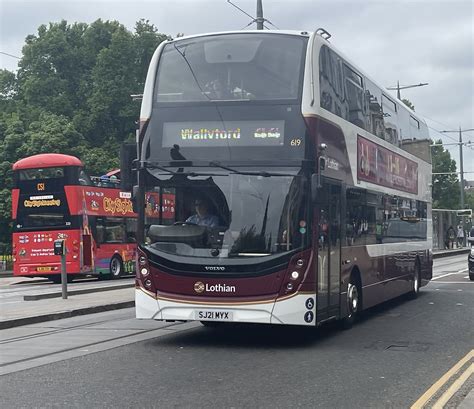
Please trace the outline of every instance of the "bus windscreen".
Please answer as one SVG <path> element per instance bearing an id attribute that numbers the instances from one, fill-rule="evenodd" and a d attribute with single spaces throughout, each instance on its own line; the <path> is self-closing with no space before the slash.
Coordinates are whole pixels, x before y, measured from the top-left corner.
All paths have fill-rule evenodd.
<path id="1" fill-rule="evenodd" d="M 249 34 L 242 33 L 219 36 L 212 36 L 176 41 L 166 45 L 160 59 L 157 81 L 156 101 L 160 103 L 179 102 L 249 100 L 270 100 L 297 99 L 300 92 L 304 51 L 307 39 L 303 37 L 277 34 L 273 35 Z"/>

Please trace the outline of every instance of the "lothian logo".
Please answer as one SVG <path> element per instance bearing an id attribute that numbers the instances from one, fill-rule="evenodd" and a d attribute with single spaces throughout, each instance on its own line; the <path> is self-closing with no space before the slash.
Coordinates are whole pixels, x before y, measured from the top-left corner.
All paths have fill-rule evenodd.
<path id="1" fill-rule="evenodd" d="M 203 283 L 199 281 L 194 284 L 194 289 L 196 293 L 203 293 L 204 291 L 209 292 L 214 292 L 235 293 L 236 289 L 235 290 L 235 286 L 231 286 L 223 284 L 217 284 L 211 285 Z"/>
<path id="2" fill-rule="evenodd" d="M 201 293 L 205 290 L 205 286 L 204 283 L 200 282 L 196 282 L 194 285 L 194 289 L 196 293 Z"/>

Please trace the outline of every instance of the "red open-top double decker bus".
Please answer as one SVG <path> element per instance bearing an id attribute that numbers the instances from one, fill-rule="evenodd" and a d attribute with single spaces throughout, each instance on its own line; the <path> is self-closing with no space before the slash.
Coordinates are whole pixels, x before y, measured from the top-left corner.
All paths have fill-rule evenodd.
<path id="1" fill-rule="evenodd" d="M 83 164 L 78 158 L 67 155 L 50 153 L 32 156 L 20 160 L 13 165 L 14 177 L 14 187 L 12 193 L 12 215 L 14 224 L 13 243 L 14 265 L 14 275 L 31 277 L 40 276 L 47 277 L 55 281 L 60 281 L 60 257 L 54 255 L 53 244 L 56 239 L 66 239 L 67 256 L 66 256 L 67 276 L 90 274 L 101 277 L 116 278 L 124 274 L 133 273 L 136 248 L 136 215 L 133 211 L 130 192 L 122 191 L 119 187 L 118 180 L 104 177 L 94 183 L 84 171 Z"/>

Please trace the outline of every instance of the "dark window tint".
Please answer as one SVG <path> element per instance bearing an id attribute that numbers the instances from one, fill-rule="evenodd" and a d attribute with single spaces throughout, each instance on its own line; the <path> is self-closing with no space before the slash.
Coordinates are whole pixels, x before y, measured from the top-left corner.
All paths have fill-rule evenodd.
<path id="1" fill-rule="evenodd" d="M 97 235 L 96 240 L 99 244 L 116 243 L 132 243 L 136 241 L 136 220 L 128 218 L 105 218 L 97 217 L 96 226 Z"/>
<path id="2" fill-rule="evenodd" d="M 373 195 L 362 189 L 348 189 L 346 195 L 347 202 L 346 205 L 346 242 L 348 246 L 356 245 L 375 244 L 376 224 L 376 202 L 375 202 L 377 194 Z"/>
<path id="3" fill-rule="evenodd" d="M 156 250 L 171 254 L 192 257 L 226 258 L 265 257 L 306 247 L 309 235 L 307 186 L 302 175 L 290 176 L 286 175 L 263 178 L 257 175 L 249 175 L 233 173 L 209 176 L 172 177 L 168 180 L 148 179 L 156 185 L 148 185 L 145 213 L 147 243 Z M 165 178 L 159 171 L 154 171 L 156 177 Z M 160 202 L 162 214 L 160 223 Z M 193 168 L 198 173 L 200 168 Z M 162 195 L 160 200 L 160 183 Z"/>
<path id="4" fill-rule="evenodd" d="M 365 96 L 367 109 L 366 122 L 366 129 L 373 134 L 382 139 L 385 139 L 384 118 L 382 107 L 382 93 L 379 87 L 370 81 L 366 79 L 365 82 L 366 87 L 365 92 Z"/>
<path id="5" fill-rule="evenodd" d="M 401 139 L 423 139 L 429 136 L 425 124 L 409 114 L 408 110 L 398 102 L 382 93 L 382 89 L 367 78 L 358 73 L 359 72 L 325 45 L 320 50 L 319 63 L 320 73 L 319 77 L 320 95 L 320 106 L 325 109 L 382 139 L 398 147 Z"/>
<path id="6" fill-rule="evenodd" d="M 362 128 L 365 128 L 364 92 L 362 82 L 362 77 L 349 67 L 344 64 L 344 73 L 346 96 L 349 110 L 348 111 L 348 120 L 352 123 Z"/>
<path id="7" fill-rule="evenodd" d="M 346 245 L 350 246 L 401 242 L 423 240 L 427 240 L 427 206 L 425 202 L 389 195 L 374 192 L 356 188 L 351 188 L 346 190 Z"/>
<path id="8" fill-rule="evenodd" d="M 22 228 L 29 228 L 36 227 L 40 228 L 45 227 L 51 228 L 52 227 L 59 227 L 63 228 L 71 224 L 66 218 L 64 214 L 60 213 L 34 213 L 25 215 L 22 219 Z"/>
<path id="9" fill-rule="evenodd" d="M 398 145 L 399 136 L 398 135 L 398 117 L 397 106 L 395 102 L 391 99 L 384 95 L 382 95 L 382 108 L 384 120 L 384 134 L 383 139 L 384 139 L 395 145 Z"/>
<path id="10" fill-rule="evenodd" d="M 321 107 L 343 118 L 347 118 L 348 110 L 344 95 L 344 84 L 342 72 L 342 63 L 340 58 L 327 47 L 322 47 L 320 55 L 320 89 Z"/>
<path id="11" fill-rule="evenodd" d="M 64 168 L 60 167 L 51 167 L 47 168 L 41 168 L 18 170 L 18 176 L 20 181 L 31 180 L 40 180 L 56 178 L 60 178 L 64 177 Z"/>

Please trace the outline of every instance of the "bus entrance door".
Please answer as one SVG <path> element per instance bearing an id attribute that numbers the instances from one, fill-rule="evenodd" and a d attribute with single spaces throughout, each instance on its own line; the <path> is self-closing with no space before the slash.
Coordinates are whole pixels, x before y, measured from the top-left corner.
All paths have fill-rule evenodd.
<path id="1" fill-rule="evenodd" d="M 84 234 L 86 235 L 82 235 L 82 241 L 83 245 L 82 252 L 82 257 L 83 271 L 85 271 L 92 270 L 92 266 L 93 264 L 92 260 L 93 256 L 92 251 L 92 236 L 89 234 Z"/>
<path id="2" fill-rule="evenodd" d="M 319 196 L 317 212 L 318 212 L 318 221 L 317 232 L 318 236 L 317 291 L 317 320 L 322 321 L 339 315 L 340 276 L 341 270 L 341 185 L 337 183 L 329 183 L 325 182 L 322 187 Z"/>

